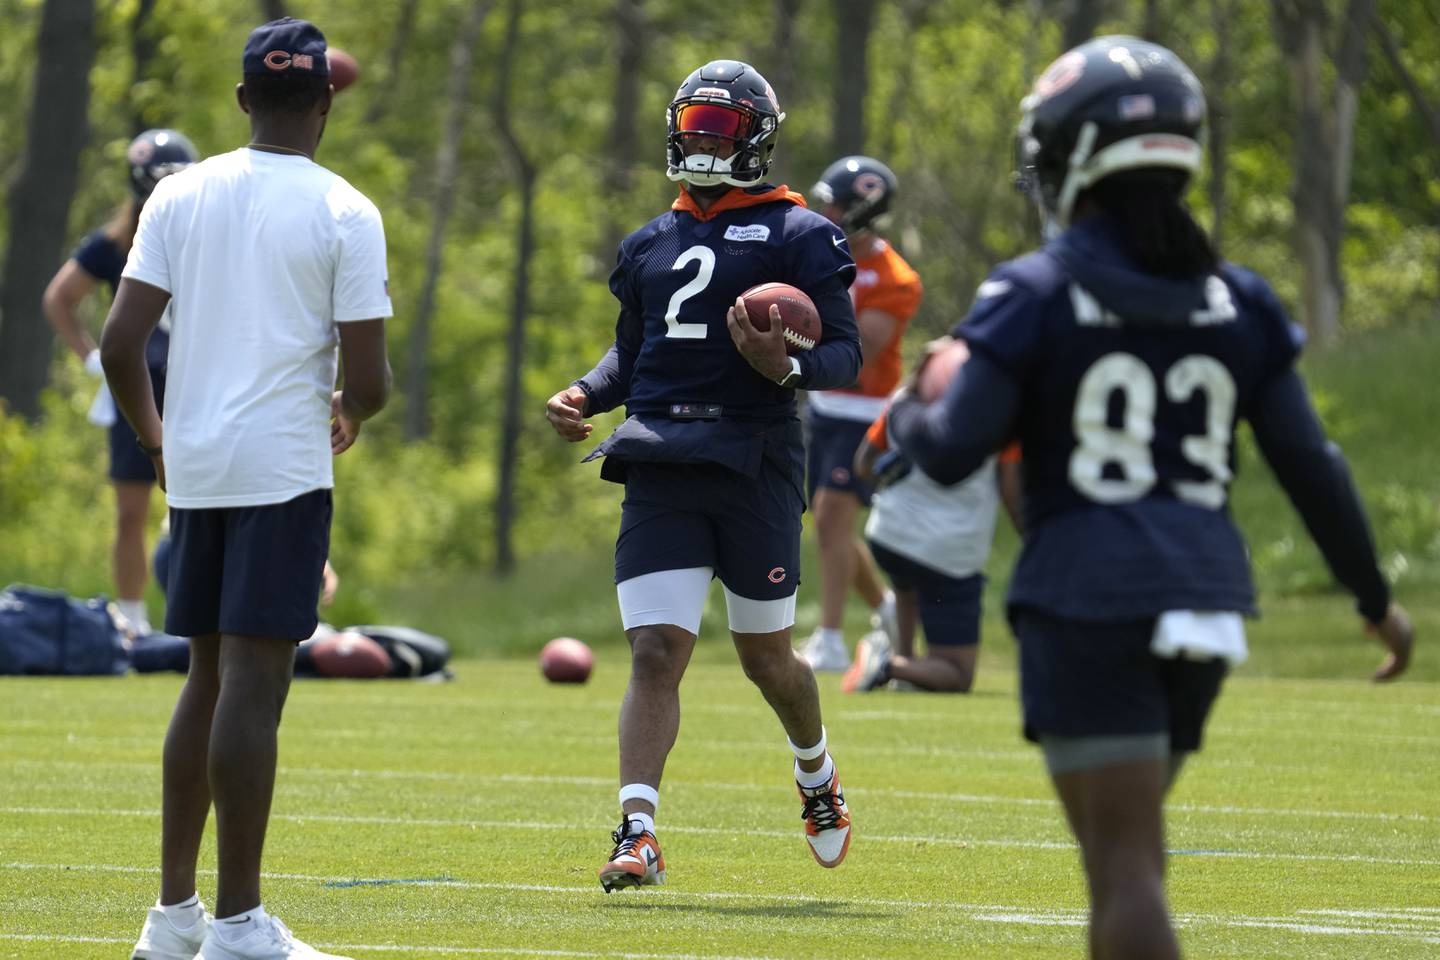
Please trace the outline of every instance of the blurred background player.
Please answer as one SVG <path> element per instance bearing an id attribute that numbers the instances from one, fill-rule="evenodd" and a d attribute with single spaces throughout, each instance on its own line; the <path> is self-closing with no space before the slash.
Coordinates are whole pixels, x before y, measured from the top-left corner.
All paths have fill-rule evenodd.
<path id="1" fill-rule="evenodd" d="M 114 297 L 144 205 L 159 180 L 196 162 L 200 156 L 186 136 L 169 129 L 151 129 L 134 138 L 126 151 L 132 195 L 107 225 L 91 233 L 49 283 L 42 300 L 45 315 L 65 344 L 81 359 L 88 374 L 103 377 L 98 347 L 79 317 L 81 305 L 104 282 Z M 117 417 L 108 389 L 102 384 L 91 412 L 91 421 L 109 429 L 109 475 L 115 492 L 116 524 L 111 561 L 117 604 L 136 635 L 152 632 L 143 597 L 148 568 L 145 535 L 156 476 L 152 463 L 137 446 L 135 433 L 123 417 Z M 145 347 L 156 405 L 163 404 L 170 327 L 168 310 Z"/>
<path id="2" fill-rule="evenodd" d="M 870 553 L 856 531 L 856 519 L 862 507 L 870 505 L 871 486 L 853 474 L 854 455 L 868 427 L 880 415 L 902 376 L 900 345 L 907 324 L 919 306 L 923 290 L 917 273 L 878 232 L 893 202 L 899 181 L 881 161 L 860 155 L 838 159 L 826 169 L 811 191 L 822 213 L 844 230 L 857 268 L 851 291 L 864 361 L 858 381 L 838 389 L 810 391 L 807 396 L 807 487 L 819 548 L 822 613 L 819 624 L 802 648 L 802 654 L 816 671 L 845 671 L 852 659 L 842 633 L 846 597 L 852 584 L 873 612 L 873 624 L 895 634 L 895 596 L 885 589 Z"/>
<path id="3" fill-rule="evenodd" d="M 1202 164 L 1206 101 L 1197 77 L 1170 50 L 1129 37 L 1104 37 L 1074 48 L 1043 73 L 1024 102 L 1018 142 L 1022 181 L 1039 207 L 1051 239 L 1043 250 L 998 267 L 983 284 L 968 319 L 954 330 L 972 351 L 942 400 L 926 408 L 916 398 L 899 398 L 890 410 L 891 433 L 907 456 L 942 484 L 962 479 L 1017 433 L 1025 453 L 1026 537 L 1009 594 L 1009 614 L 1019 642 L 1025 730 L 1038 743 L 1080 849 L 1091 892 L 1090 947 L 1093 958 L 1164 960 L 1180 956 L 1165 898 L 1162 801 L 1186 757 L 1200 747 L 1203 725 L 1228 669 L 1246 656 L 1242 616 L 1256 609 L 1246 549 L 1227 509 L 1237 418 L 1249 420 L 1258 446 L 1308 527 L 1331 569 L 1390 652 L 1376 679 L 1396 677 L 1408 664 L 1414 633 L 1379 570 L 1365 515 L 1339 449 L 1327 441 L 1294 364 L 1303 340 L 1263 278 L 1219 259 L 1184 203 L 1185 189 Z"/>
<path id="4" fill-rule="evenodd" d="M 593 428 L 584 418 L 626 404 L 628 417 L 586 460 L 604 455 L 601 477 L 626 485 L 614 569 L 622 621 L 633 656 L 619 727 L 622 820 L 599 878 L 605 890 L 665 882 L 665 865 L 654 831 L 661 776 L 679 727 L 679 684 L 693 651 L 712 578 L 724 586 L 730 630 L 742 667 L 775 712 L 789 738 L 809 850 L 822 866 L 837 867 L 849 848 L 850 816 L 827 744 L 814 674 L 791 647 L 804 499 L 804 449 L 794 390 L 851 385 L 860 371 L 861 353 L 848 288 L 855 272 L 842 231 L 807 208 L 801 195 L 765 182 L 783 116 L 771 85 L 749 64 L 719 59 L 696 70 L 682 83 L 668 109 L 668 177 L 681 186 L 672 208 L 623 240 L 609 286 L 621 304 L 614 344 L 594 369 L 547 401 L 547 418 L 569 442 L 584 440 Z M 787 357 L 777 308 L 772 308 L 768 333 L 756 331 L 738 295 L 767 280 L 791 283 L 813 299 L 823 323 L 822 339 L 811 351 Z"/>
<path id="5" fill-rule="evenodd" d="M 163 181 L 145 209 L 102 339 L 102 359 L 117 402 L 154 463 L 171 509 L 172 550 L 165 632 L 190 639 L 190 665 L 164 746 L 160 898 L 146 920 L 132 957 L 141 960 L 202 956 L 207 960 L 335 960 L 296 939 L 261 903 L 261 863 L 276 775 L 278 728 L 292 678 L 296 643 L 314 634 L 333 509 L 333 458 L 353 445 L 363 422 L 384 407 L 391 387 L 383 319 L 390 316 L 383 223 L 373 203 L 314 159 L 333 102 L 324 35 L 311 23 L 284 17 L 254 29 L 245 43 L 237 103 L 250 119 L 251 142 Z M 144 360 L 144 345 L 171 299 L 175 303 L 165 419 L 162 425 Z M 214 921 L 205 915 L 196 892 L 197 858 L 213 798 L 218 869 Z M 337 360 L 343 361 L 344 388 L 335 392 Z"/>
<path id="6" fill-rule="evenodd" d="M 898 688 L 967 693 L 974 683 L 980 636 L 985 568 L 993 541 L 998 504 L 1003 501 L 1015 527 L 1020 528 L 1020 460 L 1018 447 L 1012 445 L 959 483 L 942 486 L 889 448 L 886 417 L 882 415 L 870 428 L 855 455 L 855 472 L 866 482 L 875 484 L 877 471 L 890 481 L 875 491 L 865 531 L 872 554 L 893 585 L 896 598 L 898 636 L 893 639 L 883 630 L 873 630 L 862 637 L 842 685 L 845 692 L 867 692 L 894 680 Z M 923 624 L 927 655 L 914 657 L 916 627 Z"/>

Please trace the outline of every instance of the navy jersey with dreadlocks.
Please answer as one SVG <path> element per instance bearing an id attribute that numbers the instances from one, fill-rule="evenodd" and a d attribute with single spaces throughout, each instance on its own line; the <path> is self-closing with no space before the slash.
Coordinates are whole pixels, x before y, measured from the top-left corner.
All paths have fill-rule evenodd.
<path id="1" fill-rule="evenodd" d="M 970 344 L 973 357 L 942 402 L 929 410 L 913 401 L 898 403 L 890 416 L 892 433 L 927 473 L 949 481 L 987 451 L 966 449 L 969 437 L 990 436 L 981 446 L 997 444 L 1006 430 L 1019 436 L 1025 455 L 1026 541 L 1012 583 L 1010 602 L 1078 620 L 1139 619 L 1174 609 L 1251 611 L 1255 603 L 1245 546 L 1227 511 L 1228 490 L 1234 469 L 1234 430 L 1238 417 L 1250 419 L 1265 452 L 1341 580 L 1355 590 L 1367 615 L 1378 620 L 1388 599 L 1363 516 L 1339 457 L 1327 445 L 1292 368 L 1303 338 L 1262 278 L 1226 263 L 1212 276 L 1179 281 L 1138 272 L 1124 252 L 1113 224 L 1099 216 L 1076 224 L 1042 251 L 999 267 L 986 282 L 969 317 L 953 332 Z M 1013 399 L 1006 412 L 973 403 L 984 383 L 959 381 L 998 377 Z"/>
<path id="2" fill-rule="evenodd" d="M 856 272 L 842 232 L 828 220 L 805 208 L 803 199 L 783 187 L 735 189 L 702 213 L 684 192 L 673 208 L 624 239 L 609 285 L 620 303 L 615 344 L 596 368 L 577 381 L 588 393 L 587 416 L 625 404 L 631 419 L 592 454 L 640 460 L 721 462 L 750 474 L 754 461 L 744 442 L 730 443 L 738 424 L 784 423 L 795 418 L 794 390 L 771 381 L 754 370 L 736 348 L 726 324 L 726 312 L 744 290 L 764 282 L 787 282 L 805 291 L 815 303 L 822 320 L 822 339 L 813 350 L 798 355 L 801 371 L 800 388 L 822 389 L 853 385 L 861 364 L 858 333 L 848 288 Z"/>

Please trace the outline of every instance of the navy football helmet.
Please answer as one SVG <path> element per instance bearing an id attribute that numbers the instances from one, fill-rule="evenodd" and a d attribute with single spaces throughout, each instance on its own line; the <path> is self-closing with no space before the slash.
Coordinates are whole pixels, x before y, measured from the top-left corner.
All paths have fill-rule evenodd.
<path id="1" fill-rule="evenodd" d="M 812 194 L 823 203 L 836 205 L 843 212 L 839 226 L 848 234 L 867 227 L 888 211 L 898 186 L 898 180 L 888 166 L 876 159 L 864 156 L 849 156 L 836 161 L 827 168 L 812 189 Z"/>
<path id="2" fill-rule="evenodd" d="M 1129 36 L 1108 36 L 1089 41 L 1065 53 L 1042 73 L 1021 105 L 1023 115 L 1017 134 L 1017 186 L 1032 197 L 1051 227 L 1068 227 L 1075 199 L 1081 191 L 1116 171 L 1155 168 L 1179 170 L 1181 188 L 1202 165 L 1207 104 L 1200 82 L 1184 62 L 1167 48 Z"/>
<path id="3" fill-rule="evenodd" d="M 159 180 L 198 161 L 199 155 L 195 147 L 183 134 L 171 129 L 151 129 L 142 133 L 133 140 L 127 149 L 127 158 L 132 186 L 137 199 L 144 200 L 154 189 Z"/>
<path id="4" fill-rule="evenodd" d="M 681 84 L 667 110 L 667 176 L 673 181 L 684 181 L 696 186 L 710 186 L 722 183 L 745 187 L 762 181 L 770 167 L 780 123 L 784 118 L 772 87 L 752 66 L 735 60 L 715 60 L 694 71 Z M 701 152 L 686 156 L 683 140 L 698 137 L 713 138 L 733 144 L 734 151 L 728 159 Z"/>

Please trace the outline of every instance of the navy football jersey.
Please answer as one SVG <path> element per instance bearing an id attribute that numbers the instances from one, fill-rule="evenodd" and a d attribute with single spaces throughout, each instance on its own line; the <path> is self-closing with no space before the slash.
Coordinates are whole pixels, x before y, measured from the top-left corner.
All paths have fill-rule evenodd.
<path id="1" fill-rule="evenodd" d="M 1115 620 L 1151 616 L 1170 609 L 1253 611 L 1254 598 L 1245 546 L 1227 511 L 1228 492 L 1235 466 L 1234 428 L 1263 387 L 1292 366 L 1304 339 L 1263 279 L 1228 264 L 1209 277 L 1180 281 L 1143 274 L 1129 265 L 1106 220 L 1083 220 L 1042 251 L 1003 265 L 981 286 L 976 305 L 954 334 L 1009 372 L 1021 386 L 1017 433 L 1024 452 L 1027 536 L 1011 589 L 1011 605 L 1031 605 L 1075 619 Z"/>
<path id="2" fill-rule="evenodd" d="M 815 302 L 822 319 L 822 339 L 812 351 L 799 355 L 802 387 L 818 389 L 853 385 L 860 363 L 858 332 L 848 291 L 855 269 L 842 231 L 783 188 L 764 187 L 732 191 L 705 216 L 684 200 L 623 240 L 609 286 L 620 302 L 612 372 L 598 369 L 582 380 L 591 397 L 589 413 L 601 412 L 624 402 L 630 416 L 669 416 L 677 409 L 718 409 L 724 419 L 768 420 L 795 416 L 795 392 L 759 375 L 738 351 L 726 325 L 726 312 L 745 289 L 766 282 L 785 282 L 804 290 Z"/>

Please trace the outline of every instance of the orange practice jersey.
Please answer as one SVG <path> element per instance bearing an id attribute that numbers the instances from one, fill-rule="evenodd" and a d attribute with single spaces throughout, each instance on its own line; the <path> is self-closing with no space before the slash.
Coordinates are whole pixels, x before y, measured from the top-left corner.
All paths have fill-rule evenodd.
<path id="1" fill-rule="evenodd" d="M 889 446 L 887 430 L 888 426 L 888 408 L 887 412 L 875 420 L 868 429 L 865 438 L 866 442 L 882 452 L 888 451 Z M 999 453 L 999 463 L 1013 463 L 1021 461 L 1021 449 L 1018 441 L 1013 441 Z"/>
<path id="2" fill-rule="evenodd" d="M 896 318 L 895 328 L 881 352 L 866 363 L 860 374 L 857 387 L 847 391 L 875 397 L 887 397 L 900 383 L 903 370 L 900 349 L 901 340 L 909 321 L 919 307 L 923 291 L 919 276 L 890 244 L 882 240 L 878 244 L 878 251 L 856 262 L 857 274 L 850 290 L 857 318 L 867 309 L 882 311 Z"/>

